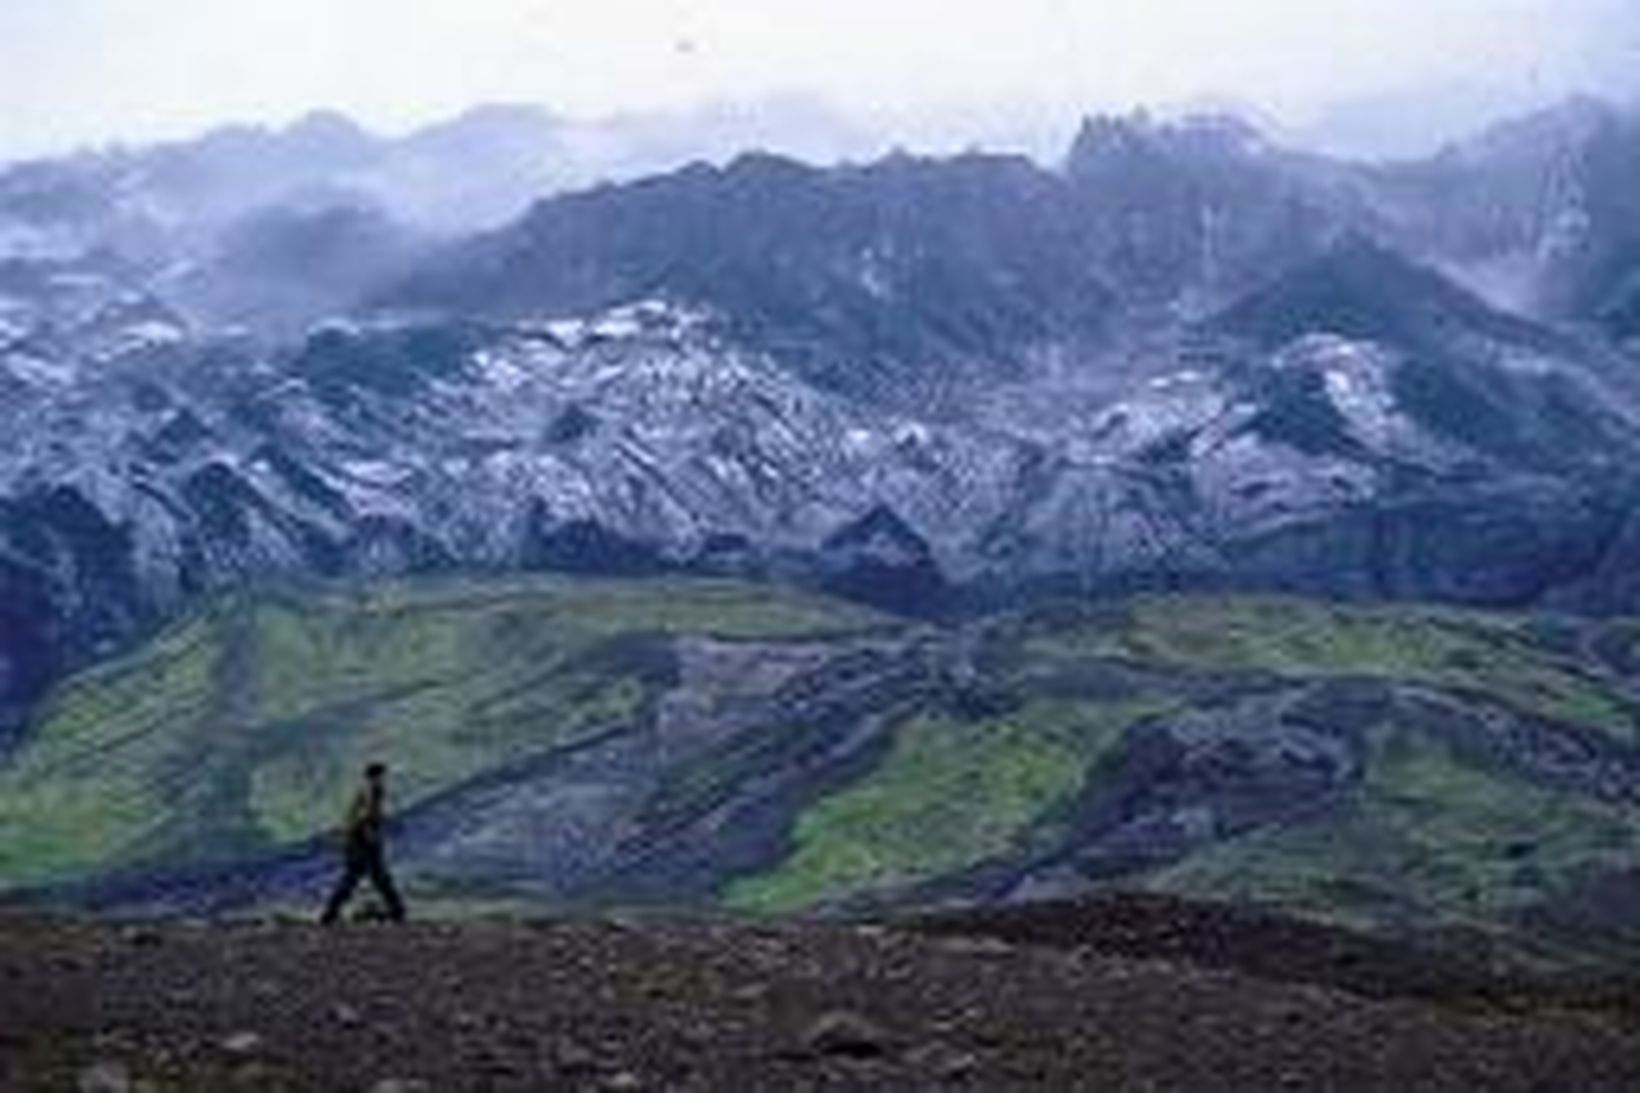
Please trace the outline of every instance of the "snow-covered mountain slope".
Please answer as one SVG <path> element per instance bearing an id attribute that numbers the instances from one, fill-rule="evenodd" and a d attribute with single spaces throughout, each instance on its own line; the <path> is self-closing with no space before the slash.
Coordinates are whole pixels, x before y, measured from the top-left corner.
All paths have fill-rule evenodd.
<path id="1" fill-rule="evenodd" d="M 140 310 L 101 334 L 110 349 L 68 358 L 8 349 L 15 429 L 0 450 L 0 496 L 10 497 L 0 532 L 18 586 L 46 604 L 42 626 L 66 628 L 68 657 L 83 656 L 203 589 L 250 579 L 467 567 L 631 571 L 674 567 L 798 576 L 924 611 L 1036 588 L 1225 583 L 1387 596 L 1427 595 L 1488 603 L 1578 602 L 1612 591 L 1600 568 L 1618 574 L 1636 433 L 1627 416 L 1606 404 L 1599 369 L 1530 324 L 1497 315 L 1456 289 L 1432 295 L 1431 275 L 1375 250 L 1347 246 L 1195 331 L 1195 357 L 1155 363 L 1112 397 L 1074 371 L 997 386 L 980 413 L 924 415 L 818 386 L 716 313 L 656 298 L 574 318 L 504 323 L 374 321 L 324 326 L 287 351 L 184 335 Z M 1351 322 L 1328 330 L 1327 315 L 1365 315 L 1377 308 L 1383 337 Z M 1331 286 L 1326 309 L 1313 311 L 1316 285 Z"/>
<path id="2" fill-rule="evenodd" d="M 1131 119 L 1088 126 L 1065 172 L 981 154 L 823 170 L 764 155 L 543 202 L 513 226 L 431 252 L 371 212 L 295 202 L 198 238 L 158 219 L 130 232 L 132 209 L 70 162 L 0 176 L 0 221 L 39 229 L 10 235 L 0 271 L 0 720 L 14 725 L 45 682 L 132 637 L 208 589 L 266 579 L 465 568 L 642 571 L 680 567 L 808 580 L 911 611 L 945 611 L 1049 590 L 1218 585 L 1612 610 L 1635 606 L 1637 409 L 1632 360 L 1594 324 L 1557 329 L 1481 301 L 1409 240 L 1420 221 L 1393 217 L 1384 175 L 1286 154 L 1225 123 L 1160 126 Z M 363 146 L 334 125 L 304 134 L 340 163 Z M 379 306 L 304 327 L 303 320 L 364 292 Z M 1600 239 L 1623 239 L 1621 204 L 1608 184 Z M 1487 163 L 1526 138 L 1505 132 L 1461 161 Z M 1626 323 L 1621 281 L 1599 313 Z M 255 303 L 237 330 L 219 316 Z"/>

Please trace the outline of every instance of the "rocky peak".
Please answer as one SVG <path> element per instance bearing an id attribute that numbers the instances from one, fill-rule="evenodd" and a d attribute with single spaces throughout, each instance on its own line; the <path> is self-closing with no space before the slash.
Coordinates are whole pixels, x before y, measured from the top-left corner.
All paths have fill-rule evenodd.
<path id="1" fill-rule="evenodd" d="M 276 138 L 284 143 L 295 153 L 316 155 L 328 158 L 365 158 L 377 150 L 379 143 L 377 139 L 349 116 L 335 110 L 317 110 L 304 115 L 276 134 Z"/>
<path id="2" fill-rule="evenodd" d="M 825 171 L 774 155 L 743 155 L 725 168 L 695 167 L 645 182 L 609 187 L 540 203 L 516 226 L 441 254 L 384 296 L 385 304 L 533 318 L 597 311 L 644 296 L 662 295 L 721 314 L 736 333 L 826 386 L 858 393 L 917 393 L 983 372 L 989 379 L 1016 371 L 1034 346 L 1095 338 L 1109 312 L 1110 297 L 1086 248 L 1069 195 L 1057 178 L 1016 158 L 973 156 L 950 161 L 908 161 Z"/>
<path id="3" fill-rule="evenodd" d="M 1225 113 L 1189 114 L 1172 121 L 1160 121 L 1142 109 L 1126 115 L 1097 115 L 1084 119 L 1066 159 L 1065 170 L 1072 178 L 1107 179 L 1142 166 L 1167 161 L 1179 166 L 1209 164 L 1216 160 L 1237 159 L 1260 151 L 1267 146 L 1258 128 L 1237 115 Z"/>

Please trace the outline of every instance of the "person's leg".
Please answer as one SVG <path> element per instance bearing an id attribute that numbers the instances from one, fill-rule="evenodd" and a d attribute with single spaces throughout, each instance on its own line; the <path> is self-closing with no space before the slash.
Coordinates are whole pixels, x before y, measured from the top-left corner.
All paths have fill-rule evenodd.
<path id="1" fill-rule="evenodd" d="M 370 856 L 369 865 L 369 875 L 373 885 L 385 903 L 390 918 L 396 922 L 403 922 L 406 916 L 405 907 L 387 867 L 384 853 L 381 848 L 376 848 Z"/>
<path id="2" fill-rule="evenodd" d="M 366 873 L 357 855 L 349 853 L 346 859 L 343 872 L 329 898 L 321 917 L 321 924 L 331 924 L 337 921 L 342 909 L 350 898 L 356 886 Z"/>

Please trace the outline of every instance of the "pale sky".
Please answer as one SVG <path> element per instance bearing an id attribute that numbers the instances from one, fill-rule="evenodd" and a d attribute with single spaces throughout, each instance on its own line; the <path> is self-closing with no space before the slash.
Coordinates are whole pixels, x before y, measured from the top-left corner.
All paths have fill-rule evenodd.
<path id="1" fill-rule="evenodd" d="M 1395 102 L 1428 88 L 1511 109 L 1585 90 L 1630 96 L 1640 89 L 1640 0 L 0 0 L 0 157 L 52 151 L 83 143 L 183 135 L 226 121 L 281 121 L 319 107 L 341 109 L 378 128 L 401 129 L 487 101 L 532 102 L 576 116 L 667 109 L 797 92 L 869 120 L 959 117 L 984 108 L 993 132 L 997 113 L 1053 114 L 1198 100 L 1242 101 L 1301 130 L 1333 106 L 1360 100 Z"/>

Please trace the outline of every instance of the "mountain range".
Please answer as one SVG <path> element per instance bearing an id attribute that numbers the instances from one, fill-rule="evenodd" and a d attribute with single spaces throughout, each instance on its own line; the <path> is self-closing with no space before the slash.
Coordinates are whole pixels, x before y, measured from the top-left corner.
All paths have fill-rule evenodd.
<path id="1" fill-rule="evenodd" d="M 590 167 L 549 115 L 491 109 L 403 138 L 377 138 L 338 116 L 318 115 L 285 130 L 228 129 L 191 142 L 18 165 L 0 174 L 0 723 L 15 801 L 66 800 L 55 752 L 119 706 L 148 710 L 137 692 L 62 713 L 97 671 L 184 675 L 155 693 L 153 715 L 183 725 L 234 693 L 264 610 L 230 607 L 250 589 L 393 580 L 508 584 L 536 571 L 650 584 L 690 574 L 839 596 L 895 617 L 896 649 L 918 648 L 915 620 L 991 632 L 975 621 L 1154 594 L 1275 594 L 1615 617 L 1640 610 L 1640 117 L 1581 100 L 1505 125 L 1421 161 L 1358 164 L 1279 147 L 1236 118 L 1093 117 L 1058 164 L 980 152 L 819 167 L 765 152 L 585 187 Z M 220 865 L 218 851 L 272 853 L 312 834 L 311 812 L 270 834 L 262 812 L 208 854 L 159 826 L 117 853 L 40 844 L 3 869 L 30 882 L 82 881 L 112 864 Z M 665 883 L 699 894 L 738 876 L 745 899 L 795 906 L 838 895 L 823 846 L 782 879 L 747 879 L 780 860 L 768 841 Z M 570 671 L 576 703 L 683 702 L 666 684 L 694 654 L 666 646 L 650 680 L 641 625 L 628 644 Z M 1438 656 L 1376 705 L 1428 728 L 1475 688 Z M 819 789 L 798 754 L 744 756 L 726 739 L 736 776 L 790 776 L 796 795 L 749 829 L 770 840 Z M 1599 657 L 1553 668 L 1589 680 L 1625 725 L 1626 679 L 1609 650 L 1624 624 L 1584 622 Z M 1258 697 L 1256 679 L 1207 703 L 1220 735 L 1304 694 Z M 1559 682 L 1527 708 L 1625 772 L 1629 751 L 1579 734 Z M 1040 644 L 1011 630 L 1006 709 L 1034 702 Z M 522 778 L 505 753 L 439 783 L 458 796 Z M 638 896 L 622 857 L 554 891 Z M 1195 740 L 1199 687 L 1170 677 L 1170 738 Z M 1382 741 L 1368 732 L 1342 767 L 1338 740 L 1304 742 L 1347 785 Z M 963 872 L 985 856 L 927 880 L 970 895 L 1002 880 Z M 1073 864 L 1111 849 L 1080 828 L 1056 844 Z M 1100 655 L 1096 676 L 1136 660 L 1166 675 L 1145 644 Z M 902 714 L 934 700 L 900 680 L 880 696 Z M 1067 874 L 1017 860 L 1007 884 L 1029 887 Z M 853 636 L 826 654 L 845 664 L 885 654 Z M 658 853 L 670 814 L 645 814 L 644 853 Z M 1445 651 L 1483 660 L 1516 641 L 1487 629 L 1483 648 Z M 525 868 L 502 838 L 487 879 Z M 1609 801 L 1627 793 L 1593 776 L 1576 791 Z M 188 659 L 203 620 L 221 656 Z M 820 654 L 783 645 L 759 654 L 780 665 Z M 616 719 L 624 733 L 659 723 L 633 709 Z M 427 855 L 456 836 L 428 819 Z M 812 682 L 819 725 L 833 681 Z M 300 708 L 251 720 L 306 725 Z M 116 747 L 119 770 L 149 769 Z M 266 792 L 305 783 L 285 770 Z M 123 655 L 143 668 L 92 668 Z M 1565 788 L 1545 767 L 1533 785 Z M 1328 661 L 1327 678 L 1361 674 Z"/>
<path id="2" fill-rule="evenodd" d="M 1235 119 L 1090 118 L 1060 165 L 981 153 L 822 168 L 766 154 L 542 198 L 517 219 L 468 236 L 415 215 L 417 185 L 483 221 L 470 186 L 553 187 L 553 123 L 545 115 L 496 109 L 390 142 L 324 114 L 282 131 L 224 130 L 196 142 L 20 165 L 0 177 L 0 383 L 8 436 L 0 450 L 0 569 L 7 592 L 0 691 L 13 728 L 48 681 L 153 627 L 208 589 L 268 576 L 404 573 L 437 568 L 693 569 L 783 576 L 888 597 L 898 609 L 943 612 L 1039 591 L 1203 584 L 1617 611 L 1633 605 L 1635 357 L 1640 122 L 1610 106 L 1576 101 L 1413 163 L 1354 164 L 1281 149 Z"/>

